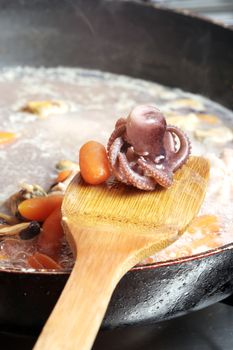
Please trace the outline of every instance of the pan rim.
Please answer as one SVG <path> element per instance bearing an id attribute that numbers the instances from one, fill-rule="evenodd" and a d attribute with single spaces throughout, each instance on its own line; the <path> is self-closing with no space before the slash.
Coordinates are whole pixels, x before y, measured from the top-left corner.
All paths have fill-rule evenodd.
<path id="1" fill-rule="evenodd" d="M 132 268 L 128 273 L 136 271 L 152 270 L 164 267 L 172 266 L 190 262 L 196 260 L 200 260 L 216 254 L 222 253 L 229 250 L 233 250 L 233 242 L 232 242 L 225 245 L 196 254 L 175 259 L 171 260 L 157 262 L 144 265 L 138 265 Z M 0 273 L 14 274 L 47 276 L 50 275 L 57 276 L 61 275 L 65 276 L 71 273 L 72 269 L 57 270 L 53 269 L 50 270 L 46 269 L 42 269 L 38 270 L 30 268 L 29 269 L 23 268 L 5 268 L 0 266 Z"/>
<path id="2" fill-rule="evenodd" d="M 136 3 L 145 6 L 151 7 L 160 10 L 168 12 L 175 13 L 179 15 L 182 15 L 186 17 L 191 17 L 195 19 L 201 20 L 202 22 L 206 22 L 212 25 L 215 25 L 222 28 L 229 30 L 233 33 L 233 27 L 224 23 L 224 22 L 205 16 L 199 13 L 193 12 L 189 10 L 180 8 L 176 8 L 168 7 L 165 5 L 158 3 L 153 2 L 153 0 L 122 0 L 126 2 Z"/>

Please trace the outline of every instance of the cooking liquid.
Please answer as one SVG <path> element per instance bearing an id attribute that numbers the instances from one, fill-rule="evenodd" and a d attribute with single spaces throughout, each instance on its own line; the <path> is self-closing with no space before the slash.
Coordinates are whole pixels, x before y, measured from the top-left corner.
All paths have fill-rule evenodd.
<path id="1" fill-rule="evenodd" d="M 11 144 L 0 146 L 0 164 L 1 168 L 0 187 L 0 211 L 6 211 L 3 203 L 10 195 L 19 189 L 21 183 L 38 184 L 47 189 L 53 182 L 56 175 L 54 167 L 59 160 L 66 159 L 77 161 L 79 147 L 88 140 L 96 140 L 106 145 L 109 136 L 114 128 L 115 121 L 121 117 L 126 117 L 132 108 L 139 104 L 149 104 L 157 106 L 166 116 L 168 124 L 177 124 L 187 133 L 192 142 L 192 155 L 203 155 L 210 159 L 211 165 L 210 183 L 200 215 L 216 215 L 220 223 L 220 228 L 214 238 L 219 246 L 232 242 L 233 228 L 232 202 L 233 196 L 233 135 L 232 131 L 233 121 L 233 113 L 225 108 L 203 97 L 185 92 L 179 89 L 170 88 L 154 83 L 117 75 L 95 71 L 68 68 L 40 69 L 19 67 L 10 69 L 5 69 L 0 72 L 0 131 L 8 131 L 17 133 L 17 139 Z M 193 233 L 186 232 L 180 239 L 170 246 L 143 263 L 173 259 L 185 255 L 195 254 L 212 248 L 203 239 L 203 244 L 192 247 L 192 243 L 198 239 L 203 238 L 202 229 Z M 30 254 L 35 251 L 36 239 L 11 243 L 3 240 L 0 243 L 0 268 L 28 268 L 25 258 Z M 51 114 L 44 118 L 40 118 L 36 115 L 22 111 L 22 107 L 30 101 L 42 101 L 44 100 L 56 100 L 63 101 L 63 110 Z M 69 269 L 73 263 L 72 256 L 65 242 L 60 262 L 65 269 Z M 191 250 L 183 249 L 191 246 Z"/>

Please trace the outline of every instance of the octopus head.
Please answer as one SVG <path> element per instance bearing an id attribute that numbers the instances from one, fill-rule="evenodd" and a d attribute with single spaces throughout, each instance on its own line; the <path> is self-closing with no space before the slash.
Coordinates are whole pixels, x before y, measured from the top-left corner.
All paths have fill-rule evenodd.
<path id="1" fill-rule="evenodd" d="M 159 156 L 164 154 L 163 141 L 164 136 L 166 129 L 166 121 L 163 115 L 160 110 L 152 106 L 140 105 L 133 109 L 129 115 L 126 122 L 126 138 L 129 143 L 133 146 L 134 150 L 138 155 L 147 156 Z"/>

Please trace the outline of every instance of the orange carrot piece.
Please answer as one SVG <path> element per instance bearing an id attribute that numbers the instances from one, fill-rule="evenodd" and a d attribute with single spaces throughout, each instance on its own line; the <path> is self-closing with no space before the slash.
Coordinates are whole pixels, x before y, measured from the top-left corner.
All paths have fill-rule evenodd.
<path id="1" fill-rule="evenodd" d="M 221 121 L 220 120 L 217 116 L 209 114 L 197 114 L 197 116 L 200 120 L 205 122 L 209 124 L 217 124 Z"/>
<path id="2" fill-rule="evenodd" d="M 201 238 L 197 239 L 193 241 L 191 245 L 193 249 L 199 248 L 201 246 L 206 246 L 210 248 L 214 248 L 220 245 L 218 243 L 217 241 L 218 237 L 216 233 L 210 233 Z"/>
<path id="3" fill-rule="evenodd" d="M 143 265 L 146 265 L 154 263 L 154 259 L 151 257 L 149 257 L 143 260 Z"/>
<path id="4" fill-rule="evenodd" d="M 29 266 L 35 269 L 43 269 L 43 265 L 33 256 L 35 255 L 32 255 L 28 257 L 27 262 Z"/>
<path id="5" fill-rule="evenodd" d="M 52 211 L 58 207 L 60 208 L 62 203 L 63 197 L 63 195 L 50 195 L 50 196 L 27 199 L 21 202 L 18 207 L 19 212 L 24 219 L 39 221 L 43 222 L 52 212 Z"/>
<path id="6" fill-rule="evenodd" d="M 110 175 L 110 169 L 107 154 L 105 147 L 101 144 L 95 141 L 89 141 L 82 146 L 80 150 L 79 156 L 79 160 L 80 170 L 82 176 L 85 181 L 90 184 L 95 185 L 102 183 L 107 180 Z"/>
<path id="7" fill-rule="evenodd" d="M 57 183 L 65 181 L 71 174 L 73 172 L 70 170 L 63 170 L 65 171 L 61 171 L 59 172 L 57 177 L 55 181 Z"/>
<path id="8" fill-rule="evenodd" d="M 62 242 L 61 243 L 61 238 L 62 238 L 64 234 L 63 229 L 61 223 L 62 216 L 61 215 L 61 208 L 59 207 L 52 212 L 44 222 L 42 227 L 42 231 L 39 236 L 38 239 L 37 243 L 39 251 L 48 255 L 51 257 L 56 258 L 60 251 Z"/>
<path id="9" fill-rule="evenodd" d="M 54 260 L 50 257 L 44 254 L 37 252 L 36 253 L 28 257 L 28 263 L 32 268 L 37 269 L 61 269 L 61 266 Z"/>
<path id="10" fill-rule="evenodd" d="M 11 132 L 8 132 L 0 131 L 0 145 L 7 144 L 15 140 L 16 138 L 16 134 Z"/>
<path id="11" fill-rule="evenodd" d="M 201 215 L 203 216 L 196 217 L 192 222 L 187 229 L 188 232 L 190 233 L 194 233 L 199 230 L 200 230 L 204 233 L 215 232 L 219 232 L 221 228 L 220 226 L 219 219 L 214 215 Z"/>

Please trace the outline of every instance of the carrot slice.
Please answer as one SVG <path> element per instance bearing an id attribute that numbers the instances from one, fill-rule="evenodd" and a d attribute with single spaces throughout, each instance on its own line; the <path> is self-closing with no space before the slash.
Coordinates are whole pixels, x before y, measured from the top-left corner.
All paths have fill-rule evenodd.
<path id="1" fill-rule="evenodd" d="M 65 181 L 71 174 L 73 172 L 70 170 L 63 170 L 65 171 L 61 171 L 59 172 L 57 177 L 55 181 L 57 183 Z"/>
<path id="2" fill-rule="evenodd" d="M 48 255 L 51 257 L 56 258 L 61 248 L 61 238 L 62 238 L 64 234 L 63 229 L 61 223 L 61 208 L 59 207 L 52 212 L 44 222 L 42 227 L 42 231 L 39 236 L 37 242 L 39 251 Z"/>
<path id="3" fill-rule="evenodd" d="M 18 209 L 20 215 L 26 219 L 31 220 L 39 221 L 43 222 L 52 212 L 52 211 L 58 207 L 60 208 L 62 203 L 63 197 L 63 195 L 49 195 L 51 196 L 42 197 L 38 197 L 24 200 L 19 204 Z"/>
<path id="4" fill-rule="evenodd" d="M 8 132 L 0 131 L 0 145 L 7 144 L 15 140 L 16 138 L 16 134 L 11 132 Z"/>
<path id="5" fill-rule="evenodd" d="M 36 253 L 28 257 L 28 263 L 32 268 L 37 269 L 61 269 L 61 266 L 54 260 L 50 257 L 44 254 L 37 252 Z"/>
<path id="6" fill-rule="evenodd" d="M 203 216 L 196 217 L 192 222 L 187 229 L 188 232 L 190 233 L 194 233 L 200 230 L 204 233 L 217 232 L 219 232 L 221 228 L 220 225 L 218 217 L 217 217 L 214 215 L 201 215 Z"/>
<path id="7" fill-rule="evenodd" d="M 95 141 L 89 141 L 82 146 L 80 150 L 79 156 L 79 160 L 80 170 L 82 176 L 85 181 L 90 184 L 95 185 L 102 183 L 107 180 L 110 175 L 110 169 L 106 151 L 103 145 Z"/>
<path id="8" fill-rule="evenodd" d="M 209 114 L 197 114 L 197 116 L 200 120 L 205 122 L 209 124 L 217 124 L 221 121 L 220 120 L 217 116 Z"/>
<path id="9" fill-rule="evenodd" d="M 29 266 L 35 269 L 43 269 L 43 265 L 36 259 L 34 255 L 32 255 L 28 257 L 27 262 Z"/>
<path id="10" fill-rule="evenodd" d="M 193 249 L 194 249 L 198 248 L 202 246 L 206 246 L 210 248 L 217 248 L 215 247 L 219 246 L 218 239 L 218 237 L 216 233 L 211 233 L 207 235 L 206 235 L 202 238 L 196 239 L 198 240 L 193 241 L 191 245 Z"/>

